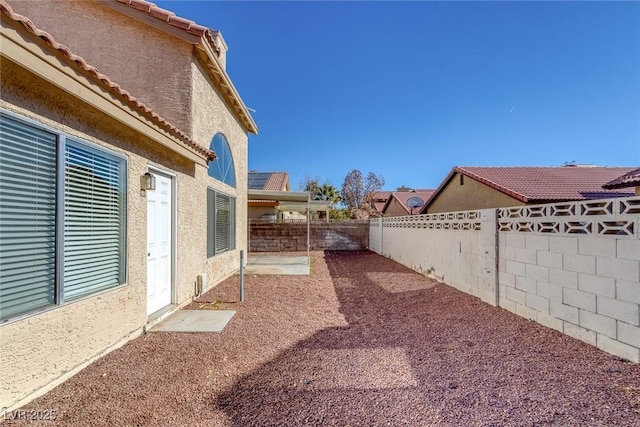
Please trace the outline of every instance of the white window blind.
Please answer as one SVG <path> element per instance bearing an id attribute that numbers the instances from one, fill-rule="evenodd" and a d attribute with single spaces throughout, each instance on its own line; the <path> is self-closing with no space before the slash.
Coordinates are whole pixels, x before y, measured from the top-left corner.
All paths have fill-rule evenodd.
<path id="1" fill-rule="evenodd" d="M 56 225 L 56 135 L 2 115 L 0 119 L 0 320 L 41 308 L 55 303 Z"/>
<path id="2" fill-rule="evenodd" d="M 210 257 L 215 255 L 235 248 L 235 198 L 219 193 L 212 189 L 208 189 L 207 194 L 207 255 Z"/>
<path id="3" fill-rule="evenodd" d="M 65 189 L 64 212 L 64 299 L 68 300 L 116 286 L 124 282 L 125 268 L 125 171 L 123 159 L 116 157 L 74 141 L 67 141 L 65 149 Z"/>

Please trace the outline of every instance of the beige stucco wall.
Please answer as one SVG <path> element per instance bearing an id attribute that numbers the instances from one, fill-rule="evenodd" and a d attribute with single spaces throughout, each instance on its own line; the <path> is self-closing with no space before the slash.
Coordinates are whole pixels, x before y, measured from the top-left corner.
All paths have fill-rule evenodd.
<path id="1" fill-rule="evenodd" d="M 146 308 L 146 198 L 141 196 L 138 185 L 140 175 L 153 165 L 174 175 L 176 180 L 177 200 L 177 247 L 176 303 L 188 302 L 194 293 L 194 283 L 197 275 L 207 270 L 206 237 L 202 231 L 206 226 L 206 210 L 205 169 L 186 160 L 105 116 L 71 96 L 3 59 L 1 72 L 2 78 L 1 108 L 81 139 L 107 148 L 126 157 L 128 161 L 127 283 L 123 286 L 0 326 L 0 363 L 3 373 L 3 386 L 0 390 L 0 407 L 9 407 L 120 342 L 138 334 L 147 321 Z"/>
<path id="2" fill-rule="evenodd" d="M 0 391 L 0 407 L 12 407 L 45 390 L 62 377 L 140 333 L 147 322 L 146 261 L 147 200 L 139 191 L 139 176 L 152 166 L 174 177 L 176 197 L 176 235 L 173 304 L 181 304 L 192 301 L 197 275 L 206 272 L 208 289 L 239 269 L 239 251 L 247 248 L 247 182 L 248 136 L 193 56 L 193 47 L 178 38 L 165 35 L 146 25 L 134 23 L 117 12 L 93 2 L 18 2 L 10 2 L 16 12 L 31 17 L 39 27 L 52 33 L 57 41 L 65 44 L 174 124 L 203 146 L 208 147 L 213 136 L 220 131 L 228 138 L 235 163 L 236 189 L 208 177 L 206 168 L 195 164 L 117 122 L 70 95 L 8 61 L 2 60 L 0 107 L 78 138 L 107 148 L 126 157 L 128 161 L 127 284 L 114 289 L 0 325 L 0 364 L 3 374 L 3 385 Z M 207 186 L 236 198 L 236 249 L 208 259 L 206 244 Z"/>
<path id="3" fill-rule="evenodd" d="M 60 0 L 10 0 L 10 5 L 15 12 L 26 16 L 34 22 L 37 27 L 48 32 L 59 42 L 67 46 L 73 53 L 77 54 L 147 105 L 154 111 L 184 132 L 190 133 L 190 70 L 192 45 L 178 38 L 136 21 L 96 1 Z"/>
<path id="4" fill-rule="evenodd" d="M 453 212 L 460 211 L 492 208 L 516 206 L 524 205 L 525 204 L 467 176 L 464 176 L 464 185 L 460 185 L 460 178 L 458 173 L 455 173 L 453 177 L 447 185 L 430 205 L 425 213 Z"/>
<path id="5" fill-rule="evenodd" d="M 222 279 L 239 270 L 240 250 L 247 252 L 247 215 L 248 157 L 248 135 L 235 116 L 231 113 L 227 104 L 222 98 L 219 89 L 208 75 L 204 66 L 198 60 L 193 60 L 191 64 L 191 72 L 192 90 L 194 94 L 191 115 L 193 119 L 193 138 L 201 145 L 209 147 L 211 141 L 217 133 L 221 133 L 225 136 L 230 147 L 234 162 L 236 188 L 232 187 L 208 176 L 207 171 L 203 169 L 202 176 L 197 176 L 198 183 L 205 192 L 203 197 L 206 201 L 206 187 L 211 188 L 236 198 L 236 249 L 207 259 L 206 271 L 209 285 L 218 282 Z M 204 253 L 206 256 L 206 223 L 202 229 L 204 240 Z"/>

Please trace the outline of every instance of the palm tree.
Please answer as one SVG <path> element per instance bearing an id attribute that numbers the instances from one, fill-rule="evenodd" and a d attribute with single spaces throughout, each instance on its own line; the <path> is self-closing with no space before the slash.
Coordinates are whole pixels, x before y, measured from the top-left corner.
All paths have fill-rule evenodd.
<path id="1" fill-rule="evenodd" d="M 317 188 L 317 191 L 314 200 L 322 200 L 329 201 L 332 206 L 337 203 L 341 201 L 340 191 L 333 186 L 327 183 Z"/>

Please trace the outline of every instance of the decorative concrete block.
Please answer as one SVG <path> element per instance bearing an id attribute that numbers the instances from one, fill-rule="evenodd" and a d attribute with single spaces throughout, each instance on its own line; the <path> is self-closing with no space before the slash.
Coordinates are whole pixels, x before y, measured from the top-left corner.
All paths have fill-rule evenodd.
<path id="1" fill-rule="evenodd" d="M 612 318 L 594 313 L 586 310 L 580 310 L 580 326 L 598 333 L 606 335 L 612 338 L 616 338 L 616 320 Z"/>
<path id="2" fill-rule="evenodd" d="M 640 261 L 634 260 L 609 258 L 607 257 L 597 257 L 597 274 L 603 276 L 616 278 L 633 281 L 634 280 L 640 280 Z"/>
<path id="3" fill-rule="evenodd" d="M 567 335 L 579 340 L 595 346 L 597 341 L 597 336 L 596 332 L 589 330 L 569 322 L 564 322 L 564 327 L 563 332 Z"/>
<path id="4" fill-rule="evenodd" d="M 640 349 L 613 339 L 605 335 L 599 334 L 597 336 L 597 342 L 596 346 L 600 349 L 608 353 L 613 354 L 626 359 L 634 363 L 640 362 Z"/>
<path id="5" fill-rule="evenodd" d="M 582 273 L 578 275 L 578 289 L 595 294 L 615 298 L 616 292 L 615 279 Z"/>
<path id="6" fill-rule="evenodd" d="M 616 296 L 618 300 L 621 300 L 635 303 L 640 304 L 640 281 L 627 281 L 618 279 L 614 282 L 616 282 Z"/>
<path id="7" fill-rule="evenodd" d="M 616 258 L 616 240 L 611 238 L 587 237 L 580 237 L 578 241 L 578 253 L 582 255 L 590 255 Z"/>
<path id="8" fill-rule="evenodd" d="M 594 313 L 596 312 L 596 295 L 592 293 L 582 291 L 568 288 L 563 288 L 563 297 L 562 302 L 565 304 L 582 309 L 590 311 Z"/>
<path id="9" fill-rule="evenodd" d="M 640 307 L 638 304 L 606 297 L 602 296 L 597 296 L 597 313 L 623 321 L 629 324 L 637 326 L 640 325 Z"/>
<path id="10" fill-rule="evenodd" d="M 561 253 L 538 250 L 537 253 L 537 264 L 541 266 L 549 267 L 553 268 L 562 269 L 563 257 Z"/>
<path id="11" fill-rule="evenodd" d="M 570 271 L 593 274 L 597 273 L 596 272 L 596 257 L 594 256 L 581 255 L 569 254 L 564 254 L 563 259 L 563 268 Z"/>

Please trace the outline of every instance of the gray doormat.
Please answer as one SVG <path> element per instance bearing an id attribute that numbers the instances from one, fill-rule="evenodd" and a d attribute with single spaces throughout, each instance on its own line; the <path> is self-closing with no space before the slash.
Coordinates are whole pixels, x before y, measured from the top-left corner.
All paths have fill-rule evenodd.
<path id="1" fill-rule="evenodd" d="M 233 310 L 178 310 L 166 319 L 151 328 L 148 332 L 179 332 L 190 333 L 213 332 L 221 332 L 236 312 Z"/>

